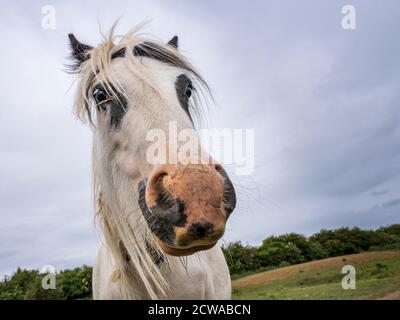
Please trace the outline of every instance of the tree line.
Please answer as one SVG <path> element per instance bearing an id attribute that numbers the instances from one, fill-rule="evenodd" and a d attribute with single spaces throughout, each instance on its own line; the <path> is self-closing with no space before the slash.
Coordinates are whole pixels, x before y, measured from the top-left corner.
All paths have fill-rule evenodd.
<path id="1" fill-rule="evenodd" d="M 357 227 L 351 228 L 345 227 L 333 230 L 322 230 L 309 237 L 296 233 L 292 233 L 276 236 L 271 236 L 263 240 L 260 246 L 251 246 L 242 244 L 240 241 L 227 244 L 223 249 L 230 271 L 231 275 L 238 275 L 265 269 L 281 267 L 325 258 L 370 251 L 396 249 L 400 249 L 400 224 L 395 224 L 390 226 L 380 228 L 376 230 L 363 230 Z"/>
<path id="2" fill-rule="evenodd" d="M 248 273 L 326 258 L 368 251 L 400 249 L 400 224 L 396 224 L 374 230 L 363 230 L 357 227 L 351 228 L 345 227 L 333 230 L 322 230 L 309 237 L 296 233 L 292 233 L 276 236 L 271 236 L 263 240 L 260 246 L 252 246 L 243 244 L 239 241 L 230 243 L 223 246 L 223 251 L 227 261 L 231 275 L 234 277 Z M 56 289 L 43 290 L 42 283 L 43 275 L 37 270 L 27 270 L 19 268 L 10 276 L 4 277 L 0 282 L 0 299 L 91 299 L 92 293 L 92 267 L 84 266 L 68 270 L 63 270 L 56 273 Z"/>

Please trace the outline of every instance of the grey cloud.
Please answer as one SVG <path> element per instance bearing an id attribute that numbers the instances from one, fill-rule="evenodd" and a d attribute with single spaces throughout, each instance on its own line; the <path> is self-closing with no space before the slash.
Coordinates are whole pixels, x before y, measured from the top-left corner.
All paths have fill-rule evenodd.
<path id="1" fill-rule="evenodd" d="M 400 193 L 400 110 L 398 106 L 400 87 L 400 44 L 393 40 L 393 32 L 400 28 L 400 15 L 397 1 L 379 1 L 357 2 L 357 31 L 343 31 L 340 26 L 342 1 L 253 1 L 249 3 L 226 1 L 181 3 L 134 1 L 114 1 L 112 6 L 106 1 L 83 3 L 73 1 L 55 4 L 57 15 L 57 30 L 45 32 L 40 25 L 40 3 L 29 2 L 19 5 L 6 0 L 0 13 L 0 36 L 11 50 L 4 50 L 0 62 L 1 108 L 0 144 L 2 151 L 0 162 L 0 210 L 2 218 L 0 225 L 0 274 L 10 273 L 17 265 L 38 268 L 45 264 L 53 264 L 58 268 L 72 267 L 84 263 L 92 264 L 98 239 L 93 229 L 90 205 L 90 131 L 75 120 L 72 114 L 73 79 L 61 71 L 68 55 L 67 34 L 72 31 L 83 41 L 93 45 L 99 41 L 98 18 L 104 31 L 123 14 L 118 30 L 123 32 L 147 18 L 154 18 L 148 30 L 166 41 L 174 34 L 179 34 L 181 47 L 210 83 L 216 98 L 216 106 L 212 113 L 211 125 L 222 128 L 254 128 L 256 135 L 255 173 L 250 177 L 232 177 L 237 184 L 239 198 L 238 209 L 229 221 L 224 241 L 240 240 L 255 244 L 268 235 L 294 231 L 306 233 L 345 225 L 369 228 L 399 222 L 398 199 L 392 196 Z"/>
<path id="2" fill-rule="evenodd" d="M 379 190 L 373 191 L 372 190 L 371 195 L 376 196 L 378 196 L 386 194 L 390 192 L 390 190 L 386 189 L 382 189 L 384 190 Z"/>
<path id="3" fill-rule="evenodd" d="M 395 198 L 397 199 L 393 199 L 386 202 L 382 204 L 382 207 L 391 207 L 400 205 L 400 198 Z M 400 217 L 400 212 L 399 215 Z"/>

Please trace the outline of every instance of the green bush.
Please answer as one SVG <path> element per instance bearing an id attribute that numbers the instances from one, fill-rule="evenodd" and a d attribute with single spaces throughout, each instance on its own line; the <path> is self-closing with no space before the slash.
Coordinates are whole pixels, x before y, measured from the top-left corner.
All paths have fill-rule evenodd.
<path id="1" fill-rule="evenodd" d="M 362 252 L 372 250 L 395 249 L 400 249 L 400 224 L 397 224 L 380 228 L 376 230 L 362 230 L 359 228 L 341 228 L 334 230 L 323 230 L 309 237 L 295 233 L 290 233 L 278 236 L 272 236 L 265 239 L 259 247 L 248 246 L 244 246 L 239 242 L 232 243 L 227 246 L 224 251 L 231 274 L 241 274 L 263 269 L 284 265 L 288 265 L 325 258 Z"/>
<path id="2" fill-rule="evenodd" d="M 61 272 L 59 276 L 60 282 L 62 289 L 63 294 L 65 299 L 88 299 L 91 295 L 92 273 L 92 268 L 87 266 L 82 267 L 73 269 L 74 270 L 66 270 Z"/>
<path id="3" fill-rule="evenodd" d="M 42 281 L 46 274 L 42 274 L 35 270 L 23 270 L 18 267 L 11 277 L 5 277 L 0 283 L 0 300 L 20 299 L 37 300 L 68 299 L 90 299 L 92 295 L 91 281 L 92 279 L 92 268 L 84 265 L 83 267 L 62 271 L 56 274 L 56 285 L 55 289 L 44 289 L 42 286 Z"/>
<path id="4" fill-rule="evenodd" d="M 3 281 L 0 284 L 0 299 L 15 300 L 24 299 L 29 286 L 35 281 L 39 274 L 38 270 L 23 270 L 18 268 L 11 277 L 5 277 Z"/>
<path id="5" fill-rule="evenodd" d="M 262 266 L 275 266 L 279 265 L 283 260 L 290 264 L 300 263 L 305 261 L 305 259 L 300 248 L 296 245 L 297 235 L 293 234 L 286 234 L 288 235 L 277 236 L 279 237 L 272 236 L 264 240 L 262 244 L 259 248 L 259 252 L 258 252 Z"/>
<path id="6" fill-rule="evenodd" d="M 237 273 L 241 273 L 247 270 L 255 270 L 260 269 L 261 265 L 257 256 L 257 249 L 253 247 L 243 245 L 239 240 L 238 242 L 234 242 L 222 247 L 230 272 L 233 274 Z"/>
<path id="7" fill-rule="evenodd" d="M 44 275 L 42 274 L 34 279 L 30 284 L 27 289 L 26 294 L 25 292 L 24 298 L 28 300 L 53 300 L 64 299 L 63 292 L 59 285 L 58 286 L 58 281 L 59 276 L 56 277 L 56 288 L 54 289 L 43 289 L 42 284 L 42 280 Z"/>
<path id="8" fill-rule="evenodd" d="M 370 230 L 362 230 L 358 228 L 341 228 L 334 230 L 323 230 L 309 237 L 295 233 L 290 233 L 278 236 L 271 236 L 263 240 L 260 246 L 243 245 L 240 241 L 223 246 L 223 251 L 231 274 L 235 277 L 257 271 L 280 267 L 330 257 L 343 255 L 371 250 L 400 249 L 400 224 L 380 228 L 374 231 Z M 36 270 L 24 270 L 19 268 L 9 277 L 5 277 L 0 283 L 0 300 L 8 299 L 92 299 L 92 268 L 87 265 L 70 270 L 64 270 L 56 274 L 56 288 L 46 290 L 42 288 L 42 280 L 45 275 Z M 389 271 L 385 266 L 377 264 L 375 272 L 379 277 L 386 277 Z"/>

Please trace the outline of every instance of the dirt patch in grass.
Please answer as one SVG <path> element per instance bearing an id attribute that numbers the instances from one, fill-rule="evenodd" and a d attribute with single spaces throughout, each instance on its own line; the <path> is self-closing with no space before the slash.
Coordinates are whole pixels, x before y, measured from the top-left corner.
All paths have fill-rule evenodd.
<path id="1" fill-rule="evenodd" d="M 348 264 L 356 266 L 358 264 L 378 260 L 400 257 L 400 251 L 379 251 L 375 252 L 369 252 L 357 254 L 342 256 L 309 262 L 259 273 L 251 275 L 232 281 L 233 288 L 241 288 L 249 286 L 256 285 L 263 283 L 267 283 L 288 278 L 293 275 L 310 270 L 317 269 L 326 269 L 337 268 Z"/>
<path id="2" fill-rule="evenodd" d="M 400 300 L 400 291 L 394 291 L 396 292 L 392 292 L 387 294 L 382 297 L 377 299 L 378 300 Z"/>

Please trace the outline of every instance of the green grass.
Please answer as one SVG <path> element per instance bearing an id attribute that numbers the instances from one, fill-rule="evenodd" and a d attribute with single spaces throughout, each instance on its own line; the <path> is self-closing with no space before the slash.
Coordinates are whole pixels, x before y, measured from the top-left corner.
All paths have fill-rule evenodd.
<path id="1" fill-rule="evenodd" d="M 381 297 L 388 293 L 395 291 L 400 290 L 400 256 L 361 263 L 356 266 L 356 289 L 344 290 L 341 285 L 341 281 L 345 275 L 341 273 L 341 267 L 325 266 L 298 270 L 295 275 L 290 275 L 285 279 L 265 282 L 241 288 L 233 288 L 232 299 L 335 299 L 376 299 Z"/>
<path id="2" fill-rule="evenodd" d="M 266 271 L 277 269 L 279 267 L 267 267 L 263 268 L 260 268 L 256 270 L 246 271 L 239 274 L 232 274 L 231 276 L 231 280 L 235 280 L 246 276 L 255 274 Z"/>

